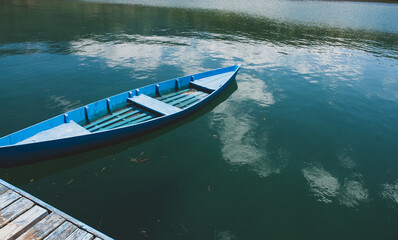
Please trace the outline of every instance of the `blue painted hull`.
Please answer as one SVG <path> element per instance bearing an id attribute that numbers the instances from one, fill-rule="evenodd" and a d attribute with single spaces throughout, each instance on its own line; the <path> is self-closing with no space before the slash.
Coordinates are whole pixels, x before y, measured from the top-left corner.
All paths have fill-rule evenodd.
<path id="1" fill-rule="evenodd" d="M 233 66 L 231 67 L 185 77 L 183 78 L 191 78 L 191 85 L 194 77 L 203 77 L 200 79 L 206 79 L 207 75 L 214 77 L 216 73 L 221 72 L 225 69 L 231 73 L 228 79 L 223 80 L 222 84 L 212 91 L 205 97 L 198 102 L 178 112 L 172 114 L 160 116 L 146 121 L 128 126 L 121 127 L 104 131 L 100 131 L 84 135 L 25 144 L 17 144 L 19 140 L 26 138 L 24 134 L 32 135 L 32 130 L 28 128 L 7 136 L 0 139 L 0 143 L 6 146 L 0 146 L 0 167 L 8 167 L 42 161 L 73 154 L 98 148 L 118 142 L 133 138 L 134 137 L 165 126 L 176 121 L 186 117 L 206 105 L 219 95 L 234 79 L 239 70 L 239 66 Z M 54 118 L 33 126 L 36 128 L 43 126 L 42 128 L 48 128 L 53 125 L 55 121 L 60 121 L 57 119 L 65 119 L 69 115 L 61 115 Z M 78 116 L 77 111 L 81 115 L 83 115 L 83 108 L 68 112 L 73 120 L 80 121 L 84 121 L 74 115 Z M 170 85 L 173 80 L 169 80 L 158 84 Z M 206 88 L 211 85 L 205 83 L 197 86 Z M 142 88 L 144 92 L 153 85 Z M 96 106 L 101 103 L 99 101 L 90 105 Z M 84 115 L 87 119 L 87 112 L 88 106 Z M 204 82 L 205 80 L 197 80 L 198 83 Z M 131 95 L 131 92 L 124 93 Z"/>

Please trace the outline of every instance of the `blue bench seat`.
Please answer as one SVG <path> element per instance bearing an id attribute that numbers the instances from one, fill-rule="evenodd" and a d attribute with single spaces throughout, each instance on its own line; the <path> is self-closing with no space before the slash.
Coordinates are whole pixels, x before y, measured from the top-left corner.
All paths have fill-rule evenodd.
<path id="1" fill-rule="evenodd" d="M 132 98 L 128 98 L 128 100 L 136 104 L 149 110 L 153 111 L 162 115 L 168 115 L 176 113 L 183 110 L 179 108 L 153 98 L 148 96 L 144 94 L 141 94 L 137 96 L 133 96 Z"/>

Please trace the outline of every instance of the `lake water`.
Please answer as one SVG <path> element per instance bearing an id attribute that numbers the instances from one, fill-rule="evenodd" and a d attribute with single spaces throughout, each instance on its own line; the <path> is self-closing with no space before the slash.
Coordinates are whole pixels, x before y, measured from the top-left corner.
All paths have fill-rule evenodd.
<path id="1" fill-rule="evenodd" d="M 235 82 L 216 102 L 185 120 L 143 137 L 84 154 L 20 167 L 0 170 L 0 177 L 61 210 L 116 239 L 398 239 L 398 3 L 329 2 L 323 1 L 230 1 L 136 0 L 96 1 L 0 0 L 0 136 L 5 135 L 64 112 L 117 93 L 163 80 L 236 64 L 243 65 Z"/>

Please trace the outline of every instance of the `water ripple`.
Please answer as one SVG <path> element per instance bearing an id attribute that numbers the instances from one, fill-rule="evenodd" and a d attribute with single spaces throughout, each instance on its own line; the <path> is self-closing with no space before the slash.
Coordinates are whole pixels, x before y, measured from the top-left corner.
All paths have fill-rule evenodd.
<path id="1" fill-rule="evenodd" d="M 51 109 L 61 108 L 63 112 L 66 112 L 74 109 L 80 106 L 81 104 L 82 103 L 78 100 L 77 100 L 73 102 L 65 98 L 67 97 L 63 96 L 57 96 L 53 95 L 51 96 L 50 96 L 47 102 L 47 107 Z"/>
<path id="2" fill-rule="evenodd" d="M 354 160 L 350 157 L 349 153 L 352 152 L 352 149 L 345 149 L 341 151 L 337 154 L 337 157 L 339 161 L 342 166 L 348 169 L 354 169 L 356 166 L 356 164 Z"/>
<path id="3" fill-rule="evenodd" d="M 398 27 L 396 22 L 391 21 L 397 12 L 398 6 L 390 4 L 374 4 L 369 7 L 369 3 L 351 2 L 315 1 L 296 1 L 254 0 L 247 2 L 243 2 L 239 0 L 220 0 L 215 2 L 210 0 L 204 0 L 190 1 L 176 0 L 172 1 L 158 0 L 86 0 L 88 1 L 97 2 L 116 3 L 138 5 L 196 9 L 216 10 L 252 16 L 259 18 L 268 18 L 275 19 L 282 21 L 298 22 L 309 25 L 314 25 L 340 27 L 348 27 L 359 29 L 367 29 L 397 32 Z M 387 25 L 384 23 L 391 23 Z"/>

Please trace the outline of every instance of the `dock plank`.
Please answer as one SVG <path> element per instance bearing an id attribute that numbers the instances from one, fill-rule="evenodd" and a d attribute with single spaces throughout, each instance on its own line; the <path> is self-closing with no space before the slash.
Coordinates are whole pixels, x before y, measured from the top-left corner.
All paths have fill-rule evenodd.
<path id="1" fill-rule="evenodd" d="M 1 228 L 9 222 L 10 222 L 23 213 L 32 207 L 34 204 L 33 202 L 25 198 L 19 198 L 19 199 L 0 211 L 0 228 Z"/>
<path id="2" fill-rule="evenodd" d="M 77 226 L 76 226 L 71 223 L 67 221 L 65 221 L 62 225 L 57 228 L 46 237 L 45 240 L 58 240 L 65 239 L 74 232 L 77 228 Z"/>
<path id="3" fill-rule="evenodd" d="M 6 191 L 9 189 L 5 186 L 1 184 L 0 185 L 0 194 L 2 194 Z"/>
<path id="4" fill-rule="evenodd" d="M 47 210 L 41 207 L 36 205 L 20 216 L 8 224 L 4 227 L 0 229 L 0 239 L 8 239 L 12 237 L 16 237 L 22 233 L 28 228 L 32 226 L 47 214 Z"/>
<path id="5" fill-rule="evenodd" d="M 1 210 L 6 207 L 13 202 L 20 198 L 21 196 L 17 193 L 11 190 L 7 190 L 7 191 L 0 195 L 0 210 Z"/>
<path id="6" fill-rule="evenodd" d="M 87 232 L 83 230 L 78 228 L 79 229 L 77 229 L 69 236 L 64 240 L 75 240 L 79 239 L 79 240 L 86 236 Z"/>
<path id="7" fill-rule="evenodd" d="M 23 234 L 15 240 L 40 240 L 44 238 L 48 235 L 55 229 L 65 222 L 65 219 L 58 215 L 54 213 L 51 213 L 44 218 Z"/>
<path id="8" fill-rule="evenodd" d="M 88 233 L 80 240 L 92 240 L 96 237 L 90 233 Z"/>

